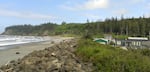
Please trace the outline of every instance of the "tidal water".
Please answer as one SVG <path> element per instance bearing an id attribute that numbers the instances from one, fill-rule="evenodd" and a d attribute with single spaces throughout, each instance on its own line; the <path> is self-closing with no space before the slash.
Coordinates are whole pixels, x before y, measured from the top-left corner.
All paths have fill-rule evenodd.
<path id="1" fill-rule="evenodd" d="M 16 45 L 22 44 L 35 42 L 39 42 L 49 40 L 51 39 L 47 37 L 33 36 L 21 36 L 7 35 L 0 35 L 0 50 L 6 49 L 7 48 L 11 48 L 11 46 Z"/>

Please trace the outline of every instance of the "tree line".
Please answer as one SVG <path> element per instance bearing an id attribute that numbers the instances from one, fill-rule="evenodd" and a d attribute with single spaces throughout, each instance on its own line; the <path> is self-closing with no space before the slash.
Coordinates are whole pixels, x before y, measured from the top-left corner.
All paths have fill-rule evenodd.
<path id="1" fill-rule="evenodd" d="M 107 19 L 104 21 L 91 22 L 87 21 L 87 23 L 70 23 L 62 22 L 62 24 L 61 25 L 54 23 L 44 23 L 40 25 L 32 26 L 34 25 L 28 24 L 20 25 L 10 26 L 6 28 L 4 33 L 2 34 L 15 35 L 56 35 L 67 34 L 71 34 L 82 35 L 86 33 L 89 33 L 93 35 L 96 34 L 111 34 L 120 35 L 137 36 L 148 36 L 150 32 L 150 18 L 138 17 L 140 18 L 131 18 L 123 19 L 125 18 L 118 19 L 113 17 L 108 19 Z"/>

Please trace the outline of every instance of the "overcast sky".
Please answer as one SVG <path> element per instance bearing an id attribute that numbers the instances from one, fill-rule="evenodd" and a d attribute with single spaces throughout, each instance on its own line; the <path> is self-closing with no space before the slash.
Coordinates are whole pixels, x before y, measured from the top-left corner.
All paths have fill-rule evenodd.
<path id="1" fill-rule="evenodd" d="M 6 26 L 22 24 L 32 24 L 34 25 L 48 22 L 61 23 L 62 21 L 71 22 L 86 22 L 87 19 L 91 20 L 89 21 L 103 20 L 106 18 L 116 17 L 120 18 L 122 14 L 125 17 L 137 17 L 142 16 L 149 17 L 150 15 L 150 0 L 0 0 L 0 32 L 4 31 L 4 29 Z"/>

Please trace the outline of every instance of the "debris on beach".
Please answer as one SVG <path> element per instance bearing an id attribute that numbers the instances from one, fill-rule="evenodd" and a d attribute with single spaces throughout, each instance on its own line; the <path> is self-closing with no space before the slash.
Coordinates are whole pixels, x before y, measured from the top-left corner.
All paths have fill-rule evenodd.
<path id="1" fill-rule="evenodd" d="M 20 54 L 20 52 L 16 52 L 16 54 Z"/>
<path id="2" fill-rule="evenodd" d="M 70 40 L 65 40 L 59 44 L 53 46 L 48 48 L 43 49 L 45 50 L 35 51 L 29 54 L 23 58 L 21 59 L 16 60 L 18 61 L 12 61 L 7 65 L 1 67 L 0 70 L 6 72 L 93 72 L 93 64 L 91 63 L 86 62 L 82 62 L 78 57 L 76 57 L 75 53 L 74 53 L 76 49 L 77 41 L 73 39 L 68 39 Z"/>

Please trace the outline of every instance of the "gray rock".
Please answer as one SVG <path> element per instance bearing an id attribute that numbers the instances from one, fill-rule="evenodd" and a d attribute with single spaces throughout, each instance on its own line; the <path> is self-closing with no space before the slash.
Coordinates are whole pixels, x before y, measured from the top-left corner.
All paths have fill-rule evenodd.
<path id="1" fill-rule="evenodd" d="M 29 54 L 23 58 L 18 60 L 19 61 L 11 61 L 11 63 L 6 66 L 4 66 L 0 67 L 0 70 L 4 71 L 4 72 L 8 70 L 10 71 L 8 72 L 93 72 L 94 69 L 92 64 L 87 62 L 83 62 L 73 53 L 76 51 L 77 43 L 76 43 L 77 41 L 73 39 L 69 40 L 65 40 L 61 42 L 61 43 L 48 48 L 43 49 L 45 50 L 35 51 Z M 18 54 L 17 52 L 16 54 Z"/>

